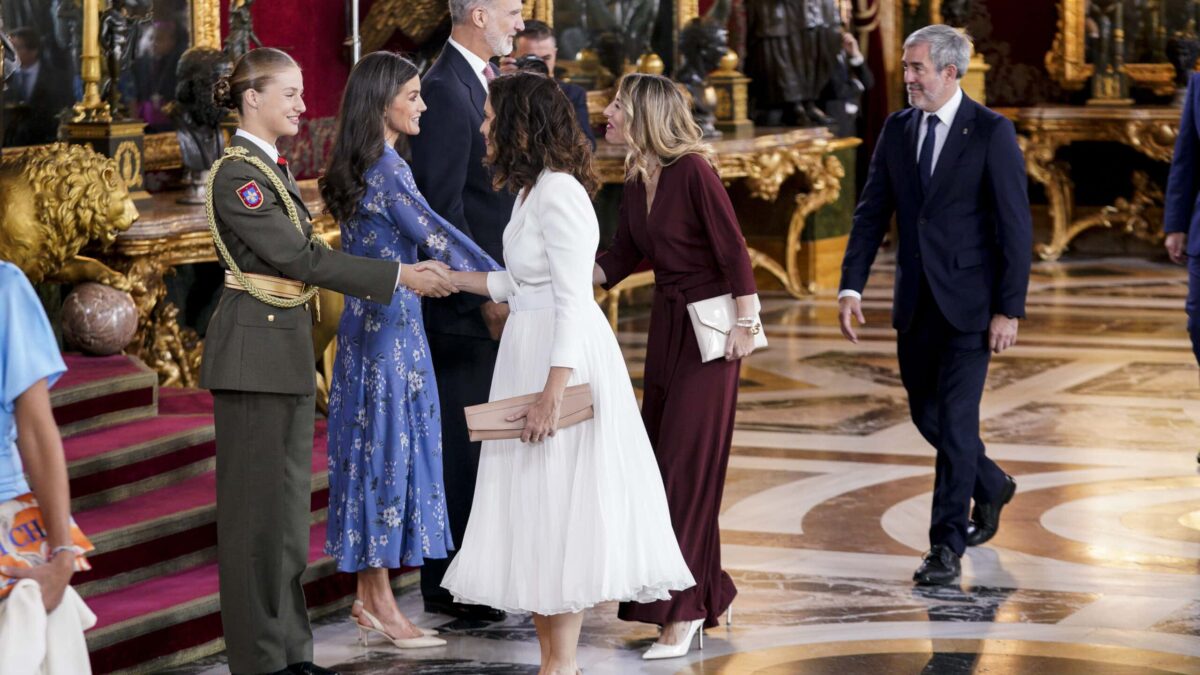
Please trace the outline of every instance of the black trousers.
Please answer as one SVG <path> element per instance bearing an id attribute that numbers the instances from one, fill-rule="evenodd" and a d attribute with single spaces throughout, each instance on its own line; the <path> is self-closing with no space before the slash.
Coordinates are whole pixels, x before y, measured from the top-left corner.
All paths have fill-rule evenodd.
<path id="1" fill-rule="evenodd" d="M 220 607 L 230 669 L 234 674 L 274 672 L 294 663 L 313 660 L 312 636 L 301 578 L 307 566 L 310 533 L 311 477 L 314 424 L 314 396 L 228 391 L 213 391 L 216 438 L 217 518 Z"/>
<path id="2" fill-rule="evenodd" d="M 449 523 L 455 547 L 461 546 L 473 501 L 481 444 L 470 442 L 463 408 L 488 401 L 499 343 L 487 338 L 432 333 L 428 335 L 431 356 L 436 376 L 442 420 L 442 458 Z M 449 552 L 447 559 L 425 559 L 421 573 L 421 592 L 425 600 L 450 601 L 453 596 L 440 585 L 454 552 Z"/>
<path id="3" fill-rule="evenodd" d="M 939 308 L 926 282 L 923 278 L 916 313 L 908 330 L 898 335 L 898 356 L 902 380 L 908 395 L 911 417 L 921 434 L 937 450 L 935 479 L 929 536 L 931 545 L 944 544 L 961 556 L 965 550 L 971 499 L 987 502 L 997 499 L 1003 489 L 1005 473 L 985 455 L 985 448 L 979 434 L 980 404 L 990 360 L 987 331 L 964 333 L 952 327 Z"/>

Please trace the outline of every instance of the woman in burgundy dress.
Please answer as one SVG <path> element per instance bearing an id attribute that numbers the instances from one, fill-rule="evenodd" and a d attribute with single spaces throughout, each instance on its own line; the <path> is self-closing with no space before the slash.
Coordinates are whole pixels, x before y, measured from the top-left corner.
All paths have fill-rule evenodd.
<path id="1" fill-rule="evenodd" d="M 646 259 L 652 264 L 656 280 L 646 359 L 642 415 L 664 480 L 673 525 L 681 550 L 696 581 L 695 587 L 673 594 L 671 600 L 644 604 L 622 603 L 620 619 L 660 624 L 663 632 L 643 658 L 665 658 L 687 654 L 693 635 L 704 627 L 715 627 L 737 593 L 730 576 L 721 569 L 718 517 L 733 432 L 740 361 L 753 350 L 752 331 L 759 329 L 756 289 L 747 248 L 727 193 L 713 165 L 711 148 L 701 141 L 701 133 L 674 82 L 659 76 L 632 74 L 622 78 L 615 101 L 607 108 L 607 141 L 627 145 L 626 180 L 618 230 L 608 252 L 597 261 L 593 281 L 609 288 L 632 273 Z M 729 293 L 736 299 L 738 322 L 727 343 L 725 358 L 703 363 L 686 304 Z"/>

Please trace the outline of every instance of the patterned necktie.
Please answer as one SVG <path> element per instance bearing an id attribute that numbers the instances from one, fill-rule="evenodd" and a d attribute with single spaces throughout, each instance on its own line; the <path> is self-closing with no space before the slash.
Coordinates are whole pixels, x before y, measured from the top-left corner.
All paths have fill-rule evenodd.
<path id="1" fill-rule="evenodd" d="M 937 115 L 930 115 L 927 120 L 927 131 L 920 150 L 918 165 L 920 179 L 923 190 L 927 195 L 933 170 L 934 150 L 936 141 L 936 129 L 940 120 Z"/>
<path id="2" fill-rule="evenodd" d="M 490 83 L 494 80 L 496 76 L 490 64 L 485 64 L 482 72 L 487 82 Z"/>

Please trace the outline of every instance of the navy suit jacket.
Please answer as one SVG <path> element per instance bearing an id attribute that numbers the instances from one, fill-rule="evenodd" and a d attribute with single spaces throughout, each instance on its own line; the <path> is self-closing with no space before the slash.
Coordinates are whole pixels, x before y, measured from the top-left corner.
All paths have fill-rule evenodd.
<path id="1" fill-rule="evenodd" d="M 448 44 L 422 80 L 422 95 L 429 109 L 421 118 L 421 133 L 410 138 L 412 159 L 411 164 L 418 187 L 434 211 L 468 235 L 495 260 L 503 266 L 503 232 L 510 218 L 515 195 L 492 189 L 492 173 L 482 164 L 485 153 L 484 139 L 479 130 L 482 123 L 486 91 L 466 60 L 456 48 Z M 445 299 L 427 299 L 424 304 L 426 331 L 487 338 L 489 334 L 478 308 L 486 299 L 467 293 L 460 293 Z"/>
<path id="2" fill-rule="evenodd" d="M 923 112 L 912 107 L 888 116 L 871 161 L 867 181 L 853 217 L 853 227 L 844 260 L 840 288 L 862 292 L 880 244 L 895 213 L 899 234 L 892 323 L 901 333 L 911 326 L 920 291 L 920 277 L 924 275 L 938 307 L 953 327 L 962 332 L 987 331 L 992 314 L 1023 317 L 1032 255 L 1032 228 L 1024 163 L 1011 121 L 964 96 L 934 169 L 928 196 L 923 193 L 917 169 L 917 140 Z"/>
<path id="3" fill-rule="evenodd" d="M 1197 107 L 1200 103 L 1200 73 L 1193 73 L 1190 78 L 1165 193 L 1164 229 L 1167 234 L 1180 232 L 1187 233 L 1187 255 L 1192 256 L 1200 255 L 1200 219 L 1196 207 L 1197 196 L 1200 191 L 1200 171 L 1198 171 L 1196 154 L 1200 151 L 1200 121 L 1197 117 Z"/>
<path id="4" fill-rule="evenodd" d="M 569 83 L 559 82 L 560 87 L 574 108 L 579 125 L 594 150 L 596 146 L 595 135 L 590 122 L 587 103 L 587 91 L 581 86 Z"/>

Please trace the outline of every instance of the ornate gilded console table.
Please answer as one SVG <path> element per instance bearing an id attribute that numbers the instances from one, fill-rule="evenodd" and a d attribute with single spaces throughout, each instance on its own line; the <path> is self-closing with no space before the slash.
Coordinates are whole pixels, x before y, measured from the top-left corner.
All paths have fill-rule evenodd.
<path id="1" fill-rule="evenodd" d="M 1121 143 L 1156 161 L 1170 162 L 1179 126 L 1181 109 L 1171 106 L 1106 107 L 1054 105 L 1018 109 L 1013 112 L 1029 176 L 1045 187 L 1050 209 L 1052 232 L 1050 241 L 1036 245 L 1037 254 L 1044 260 L 1056 260 L 1079 234 L 1091 228 L 1121 226 L 1125 232 L 1147 241 L 1161 241 L 1161 223 L 1150 218 L 1150 211 L 1162 206 L 1162 192 L 1143 171 L 1133 174 L 1134 194 L 1131 200 L 1121 197 L 1095 214 L 1075 219 L 1074 186 L 1067 163 L 1057 159 L 1059 149 L 1080 141 Z"/>
<path id="2" fill-rule="evenodd" d="M 798 173 L 804 177 L 806 189 L 795 195 L 781 260 L 750 248 L 752 264 L 776 278 L 793 297 L 801 297 L 811 292 L 809 285 L 803 278 L 799 256 L 802 235 L 810 215 L 838 199 L 846 169 L 832 153 L 840 149 L 856 147 L 862 140 L 855 138 L 835 139 L 826 128 L 789 129 L 758 128 L 753 137 L 721 139 L 712 143 L 718 154 L 718 171 L 726 186 L 737 180 L 744 180 L 752 197 L 769 202 L 777 200 L 785 181 Z M 624 149 L 599 139 L 596 154 L 597 171 L 604 183 L 611 184 L 624 183 Z M 615 328 L 620 297 L 633 289 L 653 283 L 653 273 L 643 272 L 631 276 L 606 294 L 599 295 Z"/>

